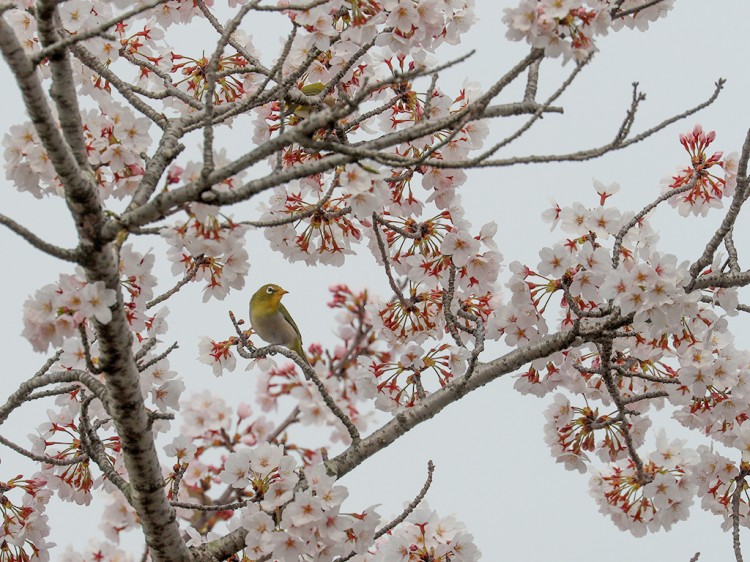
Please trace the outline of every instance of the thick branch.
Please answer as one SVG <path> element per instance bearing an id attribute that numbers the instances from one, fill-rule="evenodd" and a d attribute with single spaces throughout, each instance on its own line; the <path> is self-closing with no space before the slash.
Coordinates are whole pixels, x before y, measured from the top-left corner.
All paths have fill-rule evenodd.
<path id="1" fill-rule="evenodd" d="M 83 175 L 73 151 L 61 134 L 49 106 L 35 67 L 27 57 L 12 29 L 3 18 L 0 18 L 0 50 L 6 62 L 12 71 L 23 98 L 25 106 L 40 139 L 63 186 L 81 190 L 93 185 L 93 176 L 89 177 Z"/>
<path id="2" fill-rule="evenodd" d="M 441 389 L 417 403 L 415 406 L 397 414 L 395 418 L 358 443 L 353 445 L 327 463 L 329 471 L 339 477 L 349 472 L 365 460 L 385 448 L 417 425 L 433 417 L 447 406 L 473 391 L 506 374 L 511 373 L 532 360 L 560 351 L 574 344 L 578 336 L 573 330 L 546 337 L 523 348 L 515 350 L 489 363 L 478 365 L 470 380 L 459 377 Z"/>
<path id="3" fill-rule="evenodd" d="M 83 125 L 78 104 L 77 89 L 74 81 L 68 53 L 65 47 L 52 50 L 48 55 L 49 65 L 52 77 L 52 85 L 49 92 L 56 105 L 58 117 L 64 137 L 72 151 L 79 167 L 83 170 L 90 171 L 87 155 L 86 145 L 83 135 Z M 37 0 L 36 18 L 42 47 L 47 47 L 56 43 L 60 40 L 60 22 L 57 7 L 58 2 L 54 0 Z"/>
<path id="4" fill-rule="evenodd" d="M 9 25 L 0 17 L 0 49 L 9 65 L 21 90 L 27 110 L 64 188 L 66 201 L 76 224 L 81 252 L 81 262 L 89 282 L 101 281 L 117 294 L 117 302 L 111 307 L 112 319 L 106 324 L 94 322 L 100 349 L 100 363 L 112 401 L 108 409 L 121 441 L 123 456 L 133 490 L 133 504 L 140 518 L 153 560 L 180 562 L 189 558 L 189 553 L 180 536 L 173 509 L 168 505 L 163 488 L 161 470 L 139 386 L 139 375 L 132 351 L 132 336 L 124 310 L 120 285 L 119 265 L 112 250 L 102 236 L 105 218 L 93 176 L 87 172 L 85 160 L 79 166 L 80 150 L 76 139 L 82 135 L 76 106 L 68 107 L 69 66 L 66 57 L 52 73 L 60 87 L 57 100 L 61 113 L 70 108 L 71 115 L 61 116 L 65 139 L 57 128 L 34 67 L 28 59 Z M 42 380 L 50 375 L 44 375 L 29 382 Z"/>

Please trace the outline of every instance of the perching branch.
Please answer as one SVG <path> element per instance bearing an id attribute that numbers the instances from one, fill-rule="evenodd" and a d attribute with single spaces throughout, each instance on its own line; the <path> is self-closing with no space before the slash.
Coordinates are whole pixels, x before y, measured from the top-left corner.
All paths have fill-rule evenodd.
<path id="1" fill-rule="evenodd" d="M 307 363 L 293 351 L 279 345 L 271 345 L 251 351 L 253 357 L 261 357 L 271 354 L 278 353 L 294 361 L 303 372 L 306 378 L 312 382 L 318 390 L 324 402 L 329 409 L 342 423 L 346 429 L 353 443 L 358 443 L 361 439 L 357 428 L 351 420 L 336 403 L 323 382 L 319 378 L 314 368 Z"/>

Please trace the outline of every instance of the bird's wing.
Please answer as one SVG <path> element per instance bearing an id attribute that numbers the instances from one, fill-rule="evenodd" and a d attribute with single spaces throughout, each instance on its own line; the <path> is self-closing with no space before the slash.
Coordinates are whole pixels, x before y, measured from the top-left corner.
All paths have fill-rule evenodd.
<path id="1" fill-rule="evenodd" d="M 288 311 L 282 303 L 279 303 L 279 311 L 287 322 L 292 326 L 298 337 L 301 343 L 302 339 L 300 331 L 298 327 L 292 318 Z"/>

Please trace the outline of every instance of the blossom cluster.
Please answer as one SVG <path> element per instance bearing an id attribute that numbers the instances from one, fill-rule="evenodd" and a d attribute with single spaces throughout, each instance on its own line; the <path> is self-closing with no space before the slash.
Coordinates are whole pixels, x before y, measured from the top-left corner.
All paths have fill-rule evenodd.
<path id="1" fill-rule="evenodd" d="M 82 360 L 82 343 L 78 337 L 78 328 L 88 329 L 91 337 L 94 320 L 103 324 L 109 323 L 112 317 L 111 307 L 117 302 L 116 290 L 106 288 L 102 281 L 88 282 L 79 267 L 74 274 L 61 274 L 57 283 L 47 285 L 38 290 L 24 304 L 24 334 L 36 351 L 46 351 L 50 345 L 63 348 L 70 358 L 65 363 L 66 368 L 78 368 L 83 364 L 73 358 L 76 354 Z M 133 249 L 132 245 L 126 244 L 120 248 L 120 285 L 125 295 L 123 304 L 128 322 L 134 333 L 149 331 L 160 333 L 166 329 L 164 318 L 166 311 L 148 314 L 157 279 L 151 274 L 155 258 L 152 253 L 143 254 Z"/>
<path id="2" fill-rule="evenodd" d="M 84 143 L 89 164 L 94 171 L 93 180 L 99 189 L 100 197 L 105 200 L 111 197 L 122 199 L 133 195 L 143 176 L 145 163 L 140 155 L 149 148 L 151 141 L 149 134 L 150 121 L 143 117 L 136 117 L 132 109 L 117 102 L 108 96 L 100 100 L 98 110 L 83 110 L 82 115 Z M 49 157 L 32 125 L 28 124 L 14 125 L 3 138 L 6 178 L 12 182 L 19 191 L 29 192 L 37 198 L 47 195 L 63 196 L 62 187 Z"/>
<path id="3" fill-rule="evenodd" d="M 55 492 L 60 499 L 82 505 L 88 505 L 93 498 L 92 491 L 102 488 L 104 481 L 103 477 L 95 473 L 81 443 L 81 433 L 85 431 L 77 417 L 80 412 L 80 403 L 77 396 L 67 395 L 58 399 L 59 403 L 58 410 L 48 412 L 48 421 L 37 428 L 37 433 L 30 435 L 32 442 L 32 452 L 38 455 L 43 455 L 64 463 L 58 464 L 43 464 L 42 470 L 35 476 L 44 480 L 47 489 Z M 123 470 L 122 460 L 119 454 L 119 438 L 115 437 L 102 438 L 102 449 L 112 464 Z"/>
<path id="4" fill-rule="evenodd" d="M 662 193 L 673 191 L 681 192 L 669 199 L 670 205 L 677 208 L 680 214 L 684 216 L 690 214 L 706 216 L 710 208 L 722 208 L 722 198 L 730 197 L 734 194 L 737 181 L 736 174 L 739 156 L 736 152 L 726 155 L 719 151 L 708 155 L 705 150 L 717 137 L 713 131 L 707 133 L 697 124 L 691 132 L 680 136 L 680 142 L 691 157 L 691 166 L 678 169 L 676 175 L 664 178 L 662 182 Z M 721 170 L 723 177 L 717 175 L 717 169 Z"/>
<path id="5" fill-rule="evenodd" d="M 32 445 L 31 452 L 37 456 L 43 455 L 52 461 L 45 463 L 35 477 L 44 480 L 46 489 L 54 492 L 62 500 L 88 505 L 93 498 L 92 492 L 97 489 L 113 490 L 112 484 L 95 470 L 89 457 L 91 451 L 89 443 L 94 439 L 98 442 L 97 450 L 103 455 L 113 471 L 124 477 L 125 471 L 119 437 L 113 434 L 109 415 L 100 401 L 88 399 L 83 386 L 75 387 L 71 390 L 67 388 L 56 397 L 56 409 L 47 410 L 48 421 L 37 427 L 35 433 L 29 435 Z M 152 414 L 171 414 L 179 409 L 179 401 L 185 385 L 169 367 L 168 359 L 159 357 L 144 343 L 135 341 L 134 352 L 142 358 L 138 366 L 141 375 L 140 386 L 144 400 L 150 397 L 153 407 Z M 97 377 L 98 351 L 96 342 L 87 349 L 79 338 L 66 340 L 63 351 L 51 369 L 76 370 L 94 369 Z M 167 431 L 170 425 L 165 419 L 154 419 L 152 429 L 155 433 Z M 158 332 L 158 323 L 153 323 L 147 335 L 153 339 Z M 86 422 L 82 416 L 86 408 Z"/>
<path id="6" fill-rule="evenodd" d="M 78 327 L 83 326 L 86 320 L 99 322 L 105 324 L 111 320 L 112 312 L 110 308 L 115 304 L 117 298 L 114 290 L 107 288 L 102 281 L 90 283 L 85 280 L 81 271 L 74 275 L 61 274 L 57 283 L 47 285 L 36 291 L 34 295 L 24 303 L 24 327 L 23 334 L 37 351 L 46 351 L 50 345 L 60 347 L 65 339 L 74 336 Z"/>
<path id="7" fill-rule="evenodd" d="M 204 282 L 204 303 L 212 298 L 224 299 L 231 289 L 240 290 L 245 286 L 245 277 L 249 268 L 248 255 L 244 247 L 244 235 L 248 226 L 233 222 L 230 217 L 224 217 L 216 207 L 196 203 L 191 205 L 187 220 L 179 222 L 163 231 L 163 236 L 169 245 L 167 256 L 172 263 L 172 274 L 183 273 L 199 282 Z"/>
<path id="8" fill-rule="evenodd" d="M 725 259 L 719 251 L 706 271 L 693 274 L 688 264 L 656 250 L 657 237 L 649 225 L 647 216 L 623 213 L 608 206 L 608 199 L 620 190 L 617 184 L 607 186 L 595 180 L 600 206 L 590 209 L 579 203 L 564 208 L 555 204 L 544 217 L 571 237 L 540 251 L 540 262 L 534 267 L 511 263 L 510 300 L 495 308 L 487 323 L 488 337 L 501 337 L 511 346 L 537 341 L 549 332 L 550 310 L 559 305 L 559 328 L 565 330 L 595 325 L 613 317 L 625 319 L 606 342 L 583 344 L 534 362 L 516 379 L 517 390 L 541 396 L 556 390 L 573 394 L 575 399 L 558 392 L 546 412 L 545 439 L 557 461 L 574 471 L 597 470 L 591 484 L 591 493 L 617 526 L 638 535 L 665 528 L 684 518 L 694 496 L 702 497 L 704 507 L 729 518 L 728 498 L 736 482 L 718 472 L 705 447 L 696 452 L 659 434 L 655 451 L 642 459 L 636 451 L 643 447 L 650 423 L 649 409 L 669 404 L 674 418 L 685 427 L 699 431 L 740 453 L 740 462 L 747 462 L 750 427 L 746 424 L 750 378 L 749 353 L 736 348 L 726 318 L 738 314 L 736 289 L 685 290 L 699 276 L 722 270 Z M 697 127 L 679 139 L 692 158 L 682 176 L 693 183 L 681 190 L 711 189 L 716 201 L 731 194 L 736 174 L 718 152 L 708 158 L 704 150 L 716 136 Z M 683 204 L 703 215 L 708 199 L 697 197 Z M 607 465 L 602 469 L 592 469 L 593 454 Z M 730 462 L 721 469 L 737 474 L 737 465 Z M 720 177 L 706 171 L 714 166 L 725 171 Z M 714 487 L 697 484 L 714 479 Z"/>
<path id="9" fill-rule="evenodd" d="M 300 555 L 309 554 L 330 557 L 347 555 L 353 552 L 363 552 L 369 547 L 380 519 L 372 507 L 360 513 L 346 513 L 341 511 L 341 505 L 349 494 L 344 487 L 334 485 L 335 478 L 328 476 L 322 464 L 305 469 L 304 476 L 309 488 L 292 494 L 291 489 L 297 481 L 294 473 L 286 473 L 271 483 L 264 495 L 265 499 L 244 509 L 240 516 L 239 525 L 248 531 L 246 538 L 246 551 L 254 558 L 267 553 L 280 560 L 296 561 Z M 265 511 L 284 505 L 278 527 Z M 278 460 L 280 474 L 285 460 L 292 458 L 287 456 Z"/>
<path id="10" fill-rule="evenodd" d="M 376 553 L 364 559 L 373 562 L 400 561 L 409 562 L 423 560 L 432 560 L 436 562 L 469 562 L 481 559 L 481 554 L 473 541 L 473 536 L 466 532 L 465 526 L 454 517 L 441 517 L 431 510 L 426 503 L 423 503 L 407 517 L 406 521 L 376 543 Z"/>
<path id="11" fill-rule="evenodd" d="M 0 554 L 3 560 L 36 560 L 46 562 L 50 560 L 49 551 L 55 544 L 47 541 L 50 531 L 45 509 L 52 493 L 46 486 L 46 480 L 40 477 L 25 479 L 19 476 L 6 482 L 0 482 L 0 530 Z M 23 495 L 19 504 L 13 502 L 14 491 L 22 491 Z"/>
<path id="12" fill-rule="evenodd" d="M 503 21 L 508 27 L 506 35 L 510 40 L 525 40 L 535 48 L 544 49 L 545 55 L 551 57 L 563 56 L 564 62 L 572 58 L 580 62 L 595 50 L 597 36 L 606 35 L 609 29 L 619 30 L 624 27 L 646 30 L 650 22 L 665 16 L 672 7 L 674 0 L 666 0 L 643 7 L 644 3 L 637 0 L 627 0 L 623 2 L 616 2 L 612 0 L 522 0 L 517 7 L 505 9 Z"/>
<path id="13" fill-rule="evenodd" d="M 686 519 L 695 493 L 695 484 L 691 470 L 698 459 L 694 450 L 684 447 L 686 441 L 680 440 L 668 441 L 663 431 L 658 436 L 655 451 L 645 461 L 640 471 L 631 458 L 610 465 L 593 476 L 590 483 L 590 492 L 599 504 L 600 512 L 609 516 L 618 527 L 638 536 L 661 529 L 669 530 L 674 523 Z"/>
<path id="14" fill-rule="evenodd" d="M 388 217 L 370 235 L 374 241 L 372 250 L 381 262 L 386 258 L 395 272 L 403 276 L 408 283 L 401 297 L 390 301 L 380 300 L 371 309 L 375 327 L 390 343 L 413 341 L 421 344 L 430 339 L 441 340 L 446 329 L 451 330 L 451 324 L 459 323 L 468 330 L 471 323 L 463 321 L 472 317 L 485 321 L 489 315 L 496 281 L 500 270 L 502 258 L 492 237 L 497 227 L 493 222 L 484 225 L 477 236 L 470 235 L 470 225 L 461 215 L 457 207 L 421 221 L 410 219 L 402 221 Z M 467 338 L 470 332 L 463 332 L 462 339 Z M 382 241 L 384 251 L 378 249 Z M 444 310 L 448 301 L 449 311 Z"/>

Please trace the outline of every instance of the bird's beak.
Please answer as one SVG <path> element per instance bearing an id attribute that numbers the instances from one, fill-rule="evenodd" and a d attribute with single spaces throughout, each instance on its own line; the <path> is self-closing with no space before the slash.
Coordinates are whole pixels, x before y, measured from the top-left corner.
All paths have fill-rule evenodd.
<path id="1" fill-rule="evenodd" d="M 282 296 L 289 293 L 290 292 L 283 289 L 280 290 L 281 296 Z"/>

